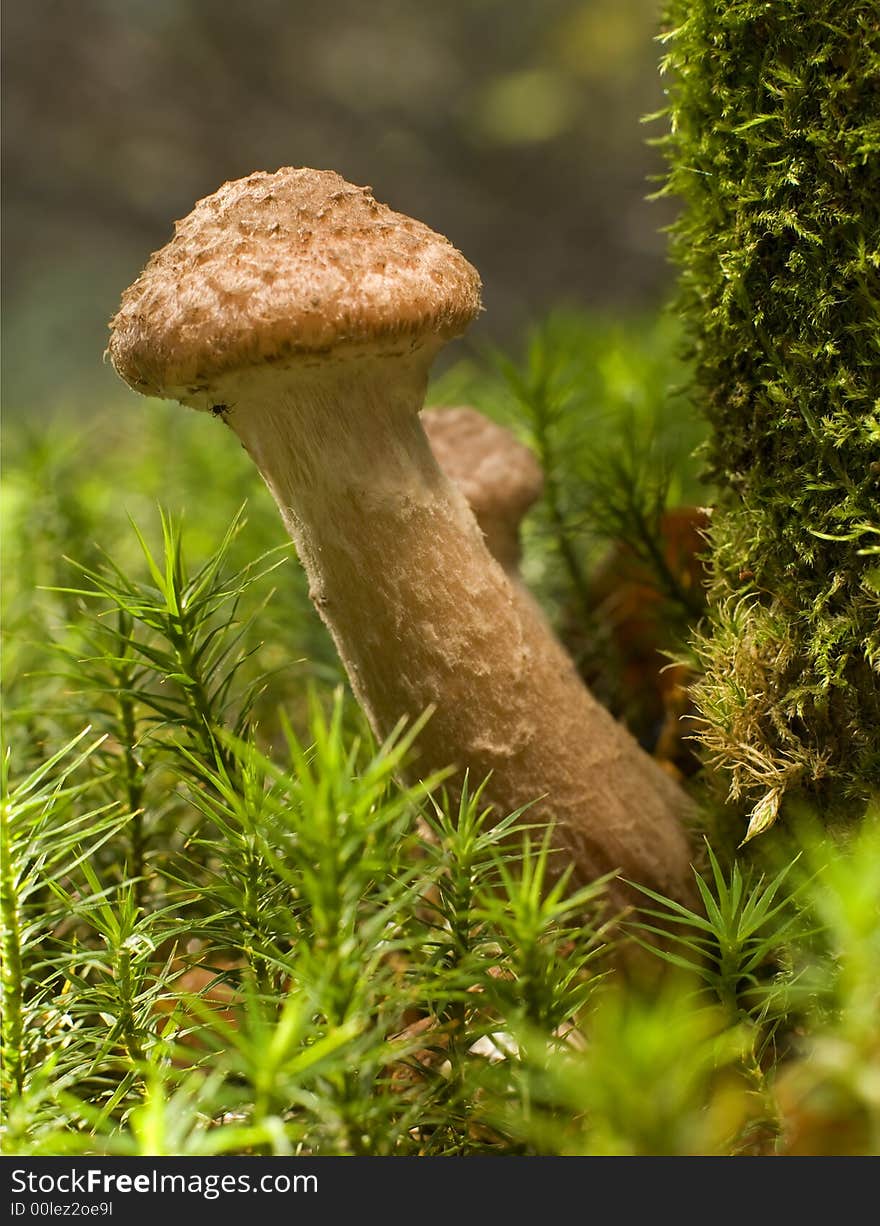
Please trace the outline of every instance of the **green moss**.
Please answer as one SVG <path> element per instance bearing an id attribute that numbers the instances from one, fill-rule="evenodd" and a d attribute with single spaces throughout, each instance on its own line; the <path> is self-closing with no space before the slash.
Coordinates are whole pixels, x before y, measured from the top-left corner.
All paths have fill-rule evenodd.
<path id="1" fill-rule="evenodd" d="M 801 789 L 815 793 L 830 814 L 840 803 L 862 799 L 880 786 L 880 267 L 880 15 L 875 0 L 668 0 L 665 69 L 669 76 L 668 191 L 686 204 L 674 229 L 673 251 L 681 267 L 681 302 L 694 344 L 696 402 L 710 423 L 709 472 L 721 492 L 712 530 L 712 617 L 698 648 L 706 673 L 695 695 L 705 721 L 702 736 L 715 762 L 728 772 L 732 794 L 752 801 L 754 824 L 766 826 L 784 798 Z"/>

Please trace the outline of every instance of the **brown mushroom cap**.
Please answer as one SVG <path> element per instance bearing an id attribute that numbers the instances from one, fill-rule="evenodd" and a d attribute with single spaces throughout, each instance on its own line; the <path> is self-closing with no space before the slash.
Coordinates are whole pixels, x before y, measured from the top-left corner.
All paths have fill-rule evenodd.
<path id="1" fill-rule="evenodd" d="M 424 409 L 420 416 L 437 462 L 449 478 L 461 488 L 476 515 L 500 515 L 519 520 L 541 495 L 543 488 L 543 473 L 535 455 L 508 430 L 469 406 Z"/>
<path id="2" fill-rule="evenodd" d="M 519 559 L 518 529 L 523 516 L 541 495 L 543 488 L 543 472 L 535 455 L 508 430 L 467 405 L 423 410 L 420 416 L 434 456 L 443 472 L 461 489 L 481 527 L 490 551 L 508 569 L 515 567 Z"/>
<path id="3" fill-rule="evenodd" d="M 205 389 L 219 375 L 262 363 L 388 340 L 414 347 L 431 334 L 444 339 L 460 334 L 480 310 L 480 277 L 444 236 L 374 200 L 369 188 L 352 186 L 334 172 L 284 167 L 274 173 L 259 172 L 225 185 L 198 203 L 188 217 L 176 224 L 173 240 L 152 256 L 137 281 L 126 291 L 111 325 L 110 358 L 119 375 L 140 393 L 181 399 Z"/>

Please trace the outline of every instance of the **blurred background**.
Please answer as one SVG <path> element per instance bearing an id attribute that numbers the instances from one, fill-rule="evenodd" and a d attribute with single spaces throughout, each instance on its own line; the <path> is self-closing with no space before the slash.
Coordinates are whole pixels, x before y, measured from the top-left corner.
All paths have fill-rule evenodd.
<path id="1" fill-rule="evenodd" d="M 372 185 L 377 198 L 445 233 L 479 269 L 485 282 L 486 310 L 470 343 L 516 341 L 526 324 L 561 304 L 624 316 L 650 311 L 666 297 L 671 280 L 662 228 L 671 219 L 669 202 L 647 202 L 661 157 L 646 141 L 661 129 L 639 121 L 663 105 L 658 65 L 658 0 L 338 0 L 331 4 L 300 0 L 29 0 L 6 6 L 4 17 L 4 405 L 12 415 L 118 398 L 122 386 L 100 358 L 119 297 L 153 250 L 169 240 L 172 222 L 225 180 L 287 164 L 336 169 L 353 182 Z"/>

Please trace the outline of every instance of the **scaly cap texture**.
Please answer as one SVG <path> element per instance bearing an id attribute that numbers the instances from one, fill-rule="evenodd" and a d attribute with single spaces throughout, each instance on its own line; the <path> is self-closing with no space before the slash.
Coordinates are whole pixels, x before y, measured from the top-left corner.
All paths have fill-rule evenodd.
<path id="1" fill-rule="evenodd" d="M 460 334 L 479 311 L 481 283 L 477 272 L 442 235 L 374 200 L 369 188 L 354 186 L 332 171 L 283 168 L 274 173 L 258 172 L 222 186 L 175 226 L 174 238 L 152 257 L 136 282 L 126 292 L 111 325 L 109 355 L 118 374 L 140 393 L 169 398 L 199 391 L 218 375 L 252 365 L 387 340 L 415 344 L 431 333 L 446 338 Z"/>

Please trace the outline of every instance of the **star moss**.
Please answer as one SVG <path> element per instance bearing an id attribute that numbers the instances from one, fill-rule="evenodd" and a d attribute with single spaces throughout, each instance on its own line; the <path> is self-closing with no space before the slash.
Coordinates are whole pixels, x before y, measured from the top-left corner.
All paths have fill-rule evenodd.
<path id="1" fill-rule="evenodd" d="M 673 234 L 673 252 L 681 267 L 680 299 L 693 342 L 695 402 L 711 424 L 708 471 L 721 493 L 711 532 L 711 617 L 697 647 L 705 673 L 694 695 L 703 717 L 702 737 L 713 762 L 729 774 L 732 795 L 752 802 L 750 835 L 772 823 L 784 799 L 806 790 L 830 813 L 880 788 L 880 158 L 880 13 L 874 0 L 668 0 L 663 69 L 669 77 L 668 191 L 685 202 Z"/>

